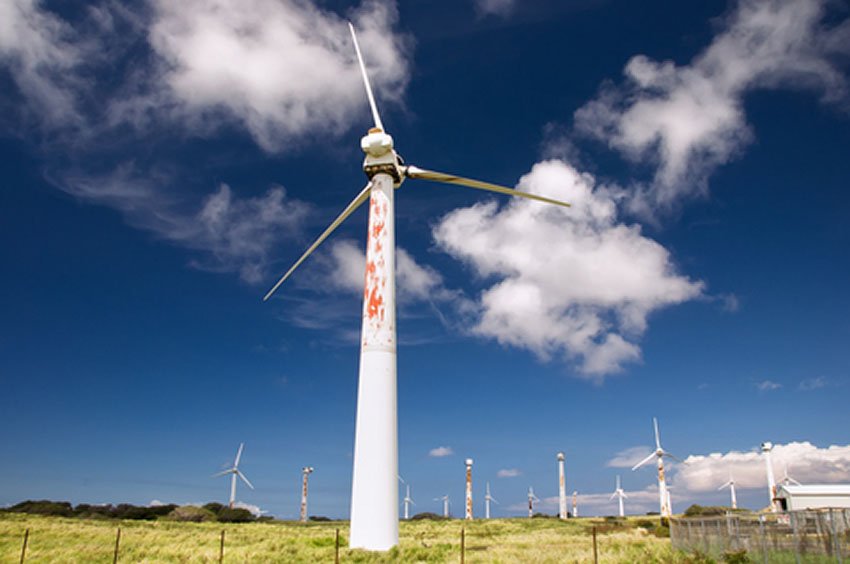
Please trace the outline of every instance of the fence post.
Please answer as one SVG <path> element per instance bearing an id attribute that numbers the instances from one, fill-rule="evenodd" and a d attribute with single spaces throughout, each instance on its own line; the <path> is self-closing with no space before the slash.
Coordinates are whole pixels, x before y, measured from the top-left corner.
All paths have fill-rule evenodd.
<path id="1" fill-rule="evenodd" d="M 465 529 L 466 528 L 462 527 L 461 532 L 461 556 L 460 560 L 461 564 L 464 564 L 465 560 Z"/>
<path id="2" fill-rule="evenodd" d="M 339 535 L 339 530 L 337 527 L 335 534 L 335 564 L 339 564 L 339 548 L 340 544 Z"/>
<path id="3" fill-rule="evenodd" d="M 25 558 L 28 541 L 29 532 L 29 528 L 28 527 L 25 531 L 24 539 L 23 541 L 20 561 L 21 563 L 22 564 L 25 562 Z"/>
<path id="4" fill-rule="evenodd" d="M 833 542 L 834 554 L 837 560 L 838 564 L 842 564 L 843 559 L 842 558 L 840 541 L 838 537 L 836 527 L 834 513 L 834 509 L 830 508 L 829 510 L 830 518 L 830 524 Z"/>
<path id="5" fill-rule="evenodd" d="M 759 524 L 764 564 L 769 564 L 767 545 L 765 531 L 765 519 L 764 515 L 759 515 Z"/>
<path id="6" fill-rule="evenodd" d="M 119 526 L 117 529 L 116 539 L 115 542 L 113 560 L 113 564 L 115 564 L 118 562 L 119 548 L 121 532 L 121 528 Z"/>
<path id="7" fill-rule="evenodd" d="M 598 564 L 598 560 L 597 539 L 597 530 L 596 526 L 593 526 L 592 531 L 593 544 L 593 548 L 594 564 Z"/>
<path id="8" fill-rule="evenodd" d="M 225 531 L 224 528 L 221 532 L 220 541 L 220 545 L 219 564 L 223 563 L 224 554 L 225 538 Z"/>

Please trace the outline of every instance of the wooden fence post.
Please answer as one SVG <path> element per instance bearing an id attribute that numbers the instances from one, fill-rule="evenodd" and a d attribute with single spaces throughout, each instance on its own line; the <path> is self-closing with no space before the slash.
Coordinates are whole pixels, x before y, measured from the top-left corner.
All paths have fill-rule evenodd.
<path id="1" fill-rule="evenodd" d="M 593 526 L 592 531 L 593 546 L 593 550 L 594 564 L 598 564 L 597 540 L 597 530 L 596 526 Z"/>
<path id="2" fill-rule="evenodd" d="M 224 554 L 225 538 L 225 532 L 224 528 L 221 532 L 220 543 L 220 549 L 219 560 L 220 564 L 223 563 Z"/>
<path id="3" fill-rule="evenodd" d="M 118 526 L 114 549 L 113 564 L 115 564 L 118 562 L 119 548 L 121 533 L 121 528 Z"/>
<path id="4" fill-rule="evenodd" d="M 461 534 L 461 556 L 460 560 L 461 564 L 464 564 L 465 560 L 465 529 L 466 528 L 462 527 Z"/>
<path id="5" fill-rule="evenodd" d="M 339 553 L 340 541 L 339 534 L 339 530 L 337 527 L 335 534 L 335 564 L 339 564 Z"/>
<path id="6" fill-rule="evenodd" d="M 29 532 L 29 528 L 26 528 L 22 548 L 20 561 L 21 563 L 22 564 L 25 562 L 25 558 L 28 541 Z"/>

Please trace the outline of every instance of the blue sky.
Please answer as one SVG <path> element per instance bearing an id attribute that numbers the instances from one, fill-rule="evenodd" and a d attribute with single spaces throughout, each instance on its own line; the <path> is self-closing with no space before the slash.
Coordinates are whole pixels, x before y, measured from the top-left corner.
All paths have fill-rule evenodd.
<path id="1" fill-rule="evenodd" d="M 685 3 L 595 1 L 516 3 L 510 1 L 317 3 L 211 0 L 142 3 L 131 9 L 109 2 L 83 4 L 14 0 L 0 16 L 0 175 L 0 260 L 5 274 L 0 281 L 0 433 L 8 476 L 0 487 L 0 505 L 36 497 L 86 502 L 201 502 L 227 499 L 227 480 L 211 478 L 245 441 L 242 469 L 258 489 L 238 491 L 238 499 L 283 518 L 297 516 L 302 466 L 312 465 L 310 513 L 345 518 L 348 509 L 353 441 L 365 211 L 358 211 L 268 304 L 260 301 L 269 286 L 364 185 L 359 144 L 370 118 L 344 21 L 357 25 L 385 125 L 409 163 L 569 199 L 575 207 L 561 211 L 459 188 L 409 180 L 396 194 L 399 261 L 399 465 L 420 511 L 440 509 L 436 496 L 463 496 L 463 458 L 473 457 L 477 500 L 490 480 L 497 516 L 520 515 L 529 485 L 556 512 L 556 452 L 566 452 L 569 490 L 579 490 L 582 514 L 612 514 L 615 476 L 621 474 L 633 513 L 657 509 L 653 471 L 623 468 L 645 456 L 653 441 L 651 417 L 659 417 L 664 448 L 691 463 L 671 470 L 674 509 L 727 500 L 717 488 L 734 468 L 742 506 L 765 506 L 763 462 L 751 453 L 765 439 L 777 443 L 776 466 L 804 482 L 850 481 L 848 386 L 848 197 L 850 129 L 850 11 L 836 2 L 787 0 Z"/>

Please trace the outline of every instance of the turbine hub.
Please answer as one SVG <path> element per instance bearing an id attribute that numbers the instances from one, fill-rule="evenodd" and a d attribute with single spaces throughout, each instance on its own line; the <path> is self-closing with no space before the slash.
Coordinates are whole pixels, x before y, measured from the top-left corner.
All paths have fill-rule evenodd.
<path id="1" fill-rule="evenodd" d="M 361 140 L 361 148 L 366 154 L 363 165 L 363 169 L 370 181 L 377 174 L 382 173 L 390 175 L 393 179 L 396 189 L 400 186 L 404 178 L 402 167 L 404 163 L 400 156 L 394 151 L 392 137 L 379 128 L 371 128 Z"/>

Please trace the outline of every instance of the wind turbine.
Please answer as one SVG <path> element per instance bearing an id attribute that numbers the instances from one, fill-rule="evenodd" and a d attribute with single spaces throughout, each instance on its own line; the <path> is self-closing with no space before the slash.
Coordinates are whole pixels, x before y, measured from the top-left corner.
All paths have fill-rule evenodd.
<path id="1" fill-rule="evenodd" d="M 244 448 L 244 443 L 240 443 L 234 462 L 233 467 L 213 475 L 213 477 L 217 477 L 231 474 L 231 484 L 229 504 L 229 508 L 233 509 L 235 502 L 237 476 L 243 480 L 251 489 L 255 489 L 243 473 L 237 468 Z"/>
<path id="2" fill-rule="evenodd" d="M 577 498 L 578 493 L 577 491 L 573 491 L 572 496 L 572 516 L 573 518 L 578 517 L 578 513 Z"/>
<path id="3" fill-rule="evenodd" d="M 528 514 L 529 518 L 533 518 L 533 503 L 536 501 L 540 501 L 538 497 L 534 494 L 533 487 L 529 487 L 528 494 Z"/>
<path id="4" fill-rule="evenodd" d="M 565 485 L 565 456 L 563 452 L 559 452 L 557 455 L 559 474 L 559 519 L 567 519 L 567 505 Z"/>
<path id="5" fill-rule="evenodd" d="M 653 418 L 655 434 L 656 450 L 632 468 L 633 471 L 651 461 L 654 456 L 657 460 L 659 490 L 660 512 L 662 517 L 670 517 L 669 497 L 667 491 L 664 472 L 663 458 L 668 457 L 681 462 L 681 460 L 666 451 L 661 447 L 657 419 Z"/>
<path id="6" fill-rule="evenodd" d="M 784 471 L 783 478 L 780 483 L 787 486 L 792 484 L 795 485 L 801 485 L 801 483 L 792 477 L 788 473 L 788 468 L 787 463 L 784 466 Z"/>
<path id="7" fill-rule="evenodd" d="M 718 490 L 721 490 L 727 487 L 730 489 L 731 499 L 731 505 L 732 509 L 737 509 L 737 499 L 736 497 L 735 482 L 730 472 L 730 477 L 728 481 L 719 487 Z"/>
<path id="8" fill-rule="evenodd" d="M 307 522 L 307 505 L 308 483 L 308 477 L 315 469 L 311 467 L 304 467 L 302 470 L 303 479 L 302 482 L 302 495 L 301 499 L 300 522 Z"/>
<path id="9" fill-rule="evenodd" d="M 264 300 L 268 299 L 305 259 L 346 219 L 368 199 L 370 203 L 367 237 L 366 272 L 362 319 L 361 344 L 352 485 L 350 547 L 384 551 L 398 544 L 398 493 L 395 483 L 398 463 L 397 420 L 397 347 L 396 324 L 394 191 L 407 179 L 422 179 L 522 197 L 562 206 L 570 206 L 563 202 L 489 183 L 407 165 L 395 151 L 392 137 L 385 132 L 372 91 L 353 25 L 349 24 L 352 38 L 374 123 L 359 144 L 365 155 L 363 169 L 369 181 L 340 214 L 266 294 Z"/>
<path id="10" fill-rule="evenodd" d="M 472 482 L 472 471 L 473 459 L 469 458 L 465 460 L 466 472 L 465 506 L 465 520 L 472 520 L 473 518 Z"/>
<path id="11" fill-rule="evenodd" d="M 497 500 L 491 496 L 490 491 L 489 482 L 486 483 L 485 504 L 485 519 L 490 519 L 490 503 L 491 501 L 498 504 Z"/>
<path id="12" fill-rule="evenodd" d="M 404 518 L 405 520 L 409 519 L 409 505 L 415 505 L 415 504 L 410 495 L 410 486 L 406 484 L 406 494 L 403 500 L 404 506 Z"/>
<path id="13" fill-rule="evenodd" d="M 617 475 L 616 480 L 616 488 L 610 499 L 618 498 L 619 504 L 619 516 L 624 518 L 624 499 L 628 498 L 624 491 L 621 487 L 620 477 L 621 476 Z"/>
<path id="14" fill-rule="evenodd" d="M 435 498 L 434 497 L 434 501 L 443 501 L 443 517 L 448 518 L 449 514 L 450 500 L 448 494 L 441 497 Z"/>
<path id="15" fill-rule="evenodd" d="M 767 478 L 769 493 L 769 509 L 774 513 L 778 511 L 778 507 L 776 501 L 776 484 L 771 459 L 770 454 L 773 448 L 773 444 L 769 441 L 761 444 L 761 449 L 764 455 L 767 473 Z"/>

